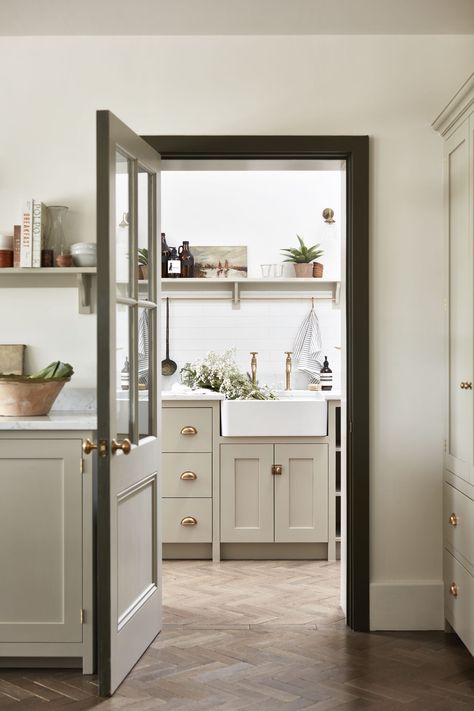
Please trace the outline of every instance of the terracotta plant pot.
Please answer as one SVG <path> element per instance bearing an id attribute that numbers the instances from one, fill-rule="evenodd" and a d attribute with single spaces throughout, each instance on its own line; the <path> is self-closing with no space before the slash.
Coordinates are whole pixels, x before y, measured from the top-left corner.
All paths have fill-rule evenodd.
<path id="1" fill-rule="evenodd" d="M 313 267 L 312 263 L 294 263 L 295 275 L 299 278 L 305 278 L 313 276 Z"/>
<path id="2" fill-rule="evenodd" d="M 63 387 L 70 379 L 52 379 L 40 381 L 30 380 L 26 376 L 16 378 L 0 378 L 0 416 L 22 417 L 27 416 L 42 416 L 48 414 L 53 404 Z"/>
<path id="3" fill-rule="evenodd" d="M 318 262 L 313 262 L 313 267 L 312 276 L 318 278 L 322 278 L 323 276 L 324 265 L 323 264 Z"/>

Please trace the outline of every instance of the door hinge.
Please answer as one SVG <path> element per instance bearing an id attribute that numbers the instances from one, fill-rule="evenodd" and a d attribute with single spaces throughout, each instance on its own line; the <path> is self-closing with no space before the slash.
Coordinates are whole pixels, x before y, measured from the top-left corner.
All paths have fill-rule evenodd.
<path id="1" fill-rule="evenodd" d="M 80 460 L 80 473 L 83 474 L 84 472 L 84 460 L 82 457 Z"/>
<path id="2" fill-rule="evenodd" d="M 80 611 L 80 624 L 83 625 L 85 621 L 85 613 L 84 609 L 81 608 Z"/>
<path id="3" fill-rule="evenodd" d="M 353 431 L 353 424 L 351 419 L 348 424 L 349 424 L 349 433 L 352 433 Z"/>

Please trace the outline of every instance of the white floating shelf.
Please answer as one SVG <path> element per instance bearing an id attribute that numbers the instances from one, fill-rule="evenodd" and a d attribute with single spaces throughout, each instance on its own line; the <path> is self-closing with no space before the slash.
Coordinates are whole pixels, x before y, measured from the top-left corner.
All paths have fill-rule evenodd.
<path id="1" fill-rule="evenodd" d="M 165 299 L 168 296 L 174 299 L 218 300 L 227 299 L 237 306 L 241 301 L 311 299 L 330 300 L 339 304 L 340 286 L 340 281 L 321 278 L 256 278 L 236 279 L 214 278 L 166 278 L 161 280 L 162 286 L 162 295 Z M 224 293 L 224 297 L 214 295 L 219 292 Z"/>
<path id="2" fill-rule="evenodd" d="M 39 268 L 6 268 L 0 269 L 0 286 L 11 287 L 18 285 L 36 288 L 47 287 L 65 287 L 78 286 L 78 311 L 82 314 L 92 314 L 91 293 L 91 284 L 92 278 L 97 272 L 96 267 L 87 267 L 51 268 L 41 267 Z"/>

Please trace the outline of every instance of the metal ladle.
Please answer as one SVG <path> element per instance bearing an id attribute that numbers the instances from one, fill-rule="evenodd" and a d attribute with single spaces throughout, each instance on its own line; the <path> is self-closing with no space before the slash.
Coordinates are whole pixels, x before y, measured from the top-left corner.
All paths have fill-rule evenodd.
<path id="1" fill-rule="evenodd" d="M 166 376 L 170 376 L 175 373 L 177 369 L 177 365 L 174 361 L 169 358 L 169 299 L 167 296 L 166 301 L 166 356 L 162 363 L 162 375 Z"/>

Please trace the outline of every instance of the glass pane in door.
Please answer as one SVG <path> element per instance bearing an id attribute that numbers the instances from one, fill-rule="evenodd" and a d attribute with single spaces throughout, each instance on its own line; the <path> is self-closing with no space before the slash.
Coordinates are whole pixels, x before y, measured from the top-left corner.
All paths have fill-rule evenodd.
<path id="1" fill-rule="evenodd" d="M 116 271 L 117 293 L 120 296 L 130 296 L 132 292 L 130 284 L 130 269 L 131 239 L 130 221 L 131 217 L 130 203 L 131 169 L 131 161 L 119 151 L 116 151 L 115 155 L 116 159 L 115 164 L 116 169 L 115 176 L 115 192 L 116 198 L 115 221 L 116 247 Z"/>
<path id="2" fill-rule="evenodd" d="M 156 266 L 156 249 L 154 233 L 154 228 L 151 217 L 154 201 L 153 197 L 154 181 L 154 176 L 147 171 L 143 166 L 138 165 L 137 186 L 137 220 L 138 242 L 139 280 L 139 290 L 140 298 L 153 301 L 155 292 L 155 270 L 152 265 Z"/>
<path id="3" fill-rule="evenodd" d="M 130 427 L 131 405 L 130 401 L 131 391 L 130 387 L 131 383 L 131 361 L 133 361 L 130 352 L 130 307 L 126 305 L 118 303 L 116 307 L 116 403 L 117 429 L 117 435 L 121 438 L 130 437 Z"/>
<path id="4" fill-rule="evenodd" d="M 138 377 L 139 399 L 139 434 L 140 438 L 145 437 L 151 434 L 149 421 L 150 405 L 153 399 L 152 390 L 153 378 L 150 363 L 151 340 L 153 337 L 153 326 L 152 322 L 153 314 L 153 310 L 148 308 L 139 307 L 138 332 Z"/>

